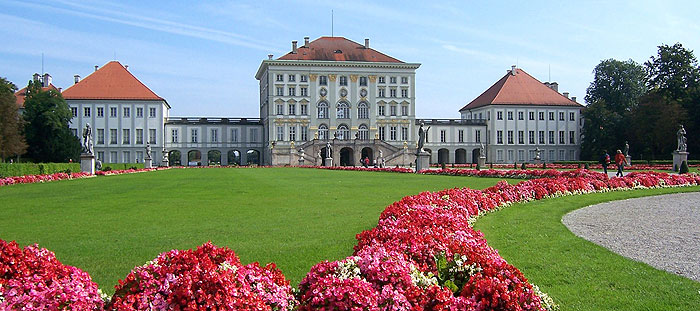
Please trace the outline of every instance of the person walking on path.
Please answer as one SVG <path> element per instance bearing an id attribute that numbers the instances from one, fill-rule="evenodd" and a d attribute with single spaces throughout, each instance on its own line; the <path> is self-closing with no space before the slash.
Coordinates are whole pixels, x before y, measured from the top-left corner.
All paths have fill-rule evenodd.
<path id="1" fill-rule="evenodd" d="M 611 160 L 609 155 L 607 152 L 607 150 L 603 150 L 603 154 L 600 159 L 600 162 L 603 168 L 605 174 L 607 175 L 607 168 L 610 163 L 610 159 Z"/>
<path id="2" fill-rule="evenodd" d="M 623 171 L 624 165 L 628 164 L 626 159 L 624 155 L 621 151 L 622 150 L 617 150 L 615 157 L 615 161 L 617 165 L 618 169 L 617 173 L 616 174 L 617 177 L 621 177 L 625 175 L 623 175 Z"/>

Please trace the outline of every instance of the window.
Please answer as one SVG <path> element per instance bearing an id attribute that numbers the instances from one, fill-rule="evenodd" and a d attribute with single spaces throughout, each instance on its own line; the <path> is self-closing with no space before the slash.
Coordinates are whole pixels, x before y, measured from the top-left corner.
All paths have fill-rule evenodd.
<path id="1" fill-rule="evenodd" d="M 535 144 L 535 132 L 533 131 L 529 131 L 528 134 L 528 138 L 529 144 Z"/>
<path id="2" fill-rule="evenodd" d="M 390 126 L 390 140 L 393 141 L 397 140 L 397 127 L 395 126 Z"/>
<path id="3" fill-rule="evenodd" d="M 385 129 L 387 129 L 383 126 L 379 127 L 378 126 L 379 134 L 379 139 L 383 141 L 386 140 L 385 133 Z"/>
<path id="4" fill-rule="evenodd" d="M 288 96 L 296 96 L 296 87 L 293 86 L 288 88 Z"/>
<path id="5" fill-rule="evenodd" d="M 525 159 L 525 155 L 524 150 L 518 150 L 518 160 L 519 162 L 523 162 Z"/>
<path id="6" fill-rule="evenodd" d="M 569 131 L 569 144 L 575 144 L 575 131 Z"/>
<path id="7" fill-rule="evenodd" d="M 276 87 L 276 96 L 281 96 L 285 95 L 283 93 L 283 87 Z"/>
<path id="8" fill-rule="evenodd" d="M 348 125 L 340 124 L 337 129 L 336 134 L 337 139 L 342 140 L 349 140 L 350 138 L 350 132 L 347 126 Z"/>
<path id="9" fill-rule="evenodd" d="M 529 112 L 529 120 L 533 120 L 535 119 L 534 114 L 534 112 Z"/>
<path id="10" fill-rule="evenodd" d="M 562 161 L 566 160 L 565 157 L 565 150 L 559 150 L 559 160 Z"/>
<path id="11" fill-rule="evenodd" d="M 440 141 L 441 143 L 445 143 L 446 141 L 446 130 L 441 130 L 440 133 Z"/>
<path id="12" fill-rule="evenodd" d="M 91 108 L 89 107 L 84 107 L 84 117 L 90 117 L 91 115 Z"/>
<path id="13" fill-rule="evenodd" d="M 524 120 L 524 112 L 518 112 L 518 120 Z"/>
<path id="14" fill-rule="evenodd" d="M 464 141 L 464 130 L 458 130 L 458 142 L 463 143 Z"/>
<path id="15" fill-rule="evenodd" d="M 503 144 L 503 131 L 499 130 L 498 132 L 497 130 L 497 143 L 499 144 Z"/>
<path id="16" fill-rule="evenodd" d="M 569 115 L 569 120 L 571 121 L 575 121 L 575 114 L 574 112 L 570 112 Z"/>
<path id="17" fill-rule="evenodd" d="M 409 108 L 408 105 L 402 105 L 401 108 L 401 115 L 404 116 L 408 116 L 409 113 L 408 112 Z"/>
<path id="18" fill-rule="evenodd" d="M 143 117 L 143 109 L 142 107 L 138 107 L 137 110 L 136 117 L 140 117 L 139 118 Z"/>
<path id="19" fill-rule="evenodd" d="M 126 117 L 124 118 L 130 117 L 130 108 L 128 107 L 124 107 L 123 110 L 123 117 Z"/>
<path id="20" fill-rule="evenodd" d="M 507 119 L 509 120 L 513 120 L 513 113 L 512 111 L 508 111 L 507 114 Z"/>
<path id="21" fill-rule="evenodd" d="M 385 98 L 385 88 L 378 88 L 378 93 L 377 97 L 383 98 L 384 96 Z"/>
<path id="22" fill-rule="evenodd" d="M 301 126 L 300 135 L 300 140 L 303 141 L 307 141 L 308 139 L 308 126 L 303 125 Z"/>
<path id="23" fill-rule="evenodd" d="M 346 119 L 350 118 L 350 111 L 349 104 L 345 102 L 340 102 L 337 107 L 336 116 L 337 119 Z"/>
<path id="24" fill-rule="evenodd" d="M 514 131 L 511 130 L 507 131 L 508 139 L 508 144 L 512 144 L 514 143 L 513 132 Z"/>
<path id="25" fill-rule="evenodd" d="M 327 140 L 329 137 L 328 127 L 324 124 L 320 124 L 318 129 L 319 137 L 320 140 Z"/>
<path id="26" fill-rule="evenodd" d="M 104 151 L 101 151 L 97 152 L 97 160 L 102 161 L 100 162 L 105 162 L 105 156 Z"/>
<path id="27" fill-rule="evenodd" d="M 326 76 L 319 76 L 319 85 L 324 85 L 324 86 L 328 84 L 327 79 L 329 78 Z"/>
<path id="28" fill-rule="evenodd" d="M 136 161 L 137 163 L 142 162 L 143 162 L 143 151 L 137 151 L 136 154 Z"/>
<path id="29" fill-rule="evenodd" d="M 308 80 L 308 76 L 306 75 L 301 75 L 300 78 L 300 82 L 307 82 Z"/>
<path id="30" fill-rule="evenodd" d="M 514 160 L 514 151 L 512 150 L 508 150 L 507 152 L 507 156 L 508 162 L 513 162 Z"/>
<path id="31" fill-rule="evenodd" d="M 198 141 L 198 129 L 191 129 L 191 142 L 193 143 L 197 143 Z"/>
<path id="32" fill-rule="evenodd" d="M 218 129 L 211 129 L 210 132 L 210 142 L 217 143 L 218 141 Z"/>
<path id="33" fill-rule="evenodd" d="M 295 82 L 295 79 L 296 75 L 294 74 L 289 74 L 288 77 L 288 81 L 291 82 Z"/>
<path id="34" fill-rule="evenodd" d="M 555 131 L 549 131 L 548 134 L 549 137 L 548 141 L 549 139 L 549 144 L 553 144 L 555 143 L 554 132 Z"/>
<path id="35" fill-rule="evenodd" d="M 321 119 L 327 119 L 329 118 L 328 103 L 324 101 L 318 104 L 318 118 Z"/>
<path id="36" fill-rule="evenodd" d="M 369 138 L 369 133 L 367 125 L 363 124 L 361 124 L 358 129 L 358 138 L 361 140 L 368 140 Z"/>
<path id="37" fill-rule="evenodd" d="M 306 87 L 300 87 L 300 96 L 308 96 L 308 88 Z"/>
<path id="38" fill-rule="evenodd" d="M 292 103 L 289 103 L 288 106 L 288 114 L 291 115 L 296 115 L 296 104 Z"/>
<path id="39" fill-rule="evenodd" d="M 296 141 L 296 126 L 290 126 L 289 129 L 289 140 L 292 141 Z"/>
<path id="40" fill-rule="evenodd" d="M 130 153 L 129 151 L 123 151 L 123 159 L 122 159 L 124 163 L 129 163 L 131 162 Z"/>
<path id="41" fill-rule="evenodd" d="M 155 118 L 156 116 L 156 108 L 149 108 L 149 117 L 151 118 Z"/>
<path id="42" fill-rule="evenodd" d="M 497 114 L 497 120 L 503 120 L 503 113 L 502 111 L 498 111 Z"/>
<path id="43" fill-rule="evenodd" d="M 480 130 L 476 130 L 475 133 L 475 142 L 480 143 L 481 141 L 481 132 Z"/>
<path id="44" fill-rule="evenodd" d="M 396 105 L 390 105 L 390 115 L 392 116 L 396 116 L 397 114 L 397 109 Z"/>
<path id="45" fill-rule="evenodd" d="M 539 131 L 538 134 L 538 138 L 539 144 L 544 144 L 545 142 L 545 140 L 544 131 Z"/>
<path id="46" fill-rule="evenodd" d="M 156 129 L 149 129 L 149 143 L 152 144 L 156 144 Z"/>
<path id="47" fill-rule="evenodd" d="M 284 139 L 284 127 L 282 126 L 277 126 L 276 129 L 276 135 L 277 141 L 283 141 Z"/>
<path id="48" fill-rule="evenodd" d="M 564 112 L 559 112 L 559 119 L 560 121 L 564 121 L 565 120 L 564 116 Z"/>
<path id="49" fill-rule="evenodd" d="M 404 84 L 408 84 L 408 77 L 401 77 L 401 83 Z"/>
<path id="50" fill-rule="evenodd" d="M 276 104 L 276 115 L 283 115 L 283 104 Z"/>
<path id="51" fill-rule="evenodd" d="M 365 102 L 360 102 L 358 105 L 358 119 L 368 119 L 369 117 L 369 111 L 368 104 Z"/>
<path id="52" fill-rule="evenodd" d="M 173 143 L 177 143 L 179 142 L 178 135 L 178 129 L 172 129 L 171 132 L 171 142 Z"/>
<path id="53" fill-rule="evenodd" d="M 308 115 L 308 104 L 304 103 L 303 103 L 301 104 L 300 105 L 300 114 L 303 115 Z"/>
<path id="54" fill-rule="evenodd" d="M 544 120 L 544 112 L 539 112 L 539 120 Z"/>
<path id="55" fill-rule="evenodd" d="M 360 77 L 359 80 L 359 85 L 362 86 L 367 86 L 367 77 Z"/>
<path id="56" fill-rule="evenodd" d="M 384 84 L 385 82 L 385 77 L 383 76 L 379 76 L 378 79 L 378 83 L 380 84 Z"/>
<path id="57" fill-rule="evenodd" d="M 408 98 L 408 89 L 401 89 L 401 97 L 404 98 Z"/>
<path id="58" fill-rule="evenodd" d="M 117 117 L 117 108 L 115 107 L 110 107 L 110 117 L 114 117 L 113 118 Z"/>
<path id="59" fill-rule="evenodd" d="M 404 141 L 408 141 L 408 127 L 401 127 L 401 140 Z"/>
<path id="60" fill-rule="evenodd" d="M 555 151 L 553 150 L 549 150 L 549 156 L 548 160 L 550 161 L 554 161 L 556 160 L 555 157 Z"/>
<path id="61" fill-rule="evenodd" d="M 123 144 L 130 144 L 130 130 L 128 129 L 123 129 Z"/>
<path id="62" fill-rule="evenodd" d="M 101 118 L 104 117 L 104 107 L 97 107 L 97 117 Z"/>
<path id="63" fill-rule="evenodd" d="M 524 131 L 518 131 L 518 144 L 524 144 Z"/>
<path id="64" fill-rule="evenodd" d="M 563 131 L 559 131 L 559 143 L 561 144 L 565 144 L 565 132 Z"/>
<path id="65" fill-rule="evenodd" d="M 554 120 L 554 112 L 549 112 L 549 120 Z"/>
<path id="66" fill-rule="evenodd" d="M 346 86 L 348 85 L 347 78 L 346 76 L 340 76 L 339 78 L 339 82 L 340 86 Z"/>
<path id="67" fill-rule="evenodd" d="M 396 98 L 397 96 L 397 90 L 393 88 L 391 89 L 390 90 L 390 97 L 392 98 Z"/>
<path id="68" fill-rule="evenodd" d="M 77 107 L 70 107 L 71 111 L 72 118 L 73 117 L 77 117 L 78 111 Z"/>
<path id="69" fill-rule="evenodd" d="M 104 129 L 97 129 L 97 144 L 104 144 L 105 142 L 105 134 Z"/>
<path id="70" fill-rule="evenodd" d="M 234 129 L 231 129 L 230 141 L 233 143 L 235 143 L 239 141 L 239 132 L 237 128 L 232 128 Z"/>
<path id="71" fill-rule="evenodd" d="M 385 106 L 383 105 L 378 105 L 378 115 L 381 116 L 385 116 Z"/>
<path id="72" fill-rule="evenodd" d="M 571 161 L 576 160 L 575 154 L 575 150 L 570 150 L 569 153 L 569 160 Z"/>
<path id="73" fill-rule="evenodd" d="M 117 153 L 116 151 L 112 151 L 111 153 L 110 151 L 110 162 L 113 163 L 117 163 L 118 161 L 117 157 Z"/>
<path id="74" fill-rule="evenodd" d="M 249 134 L 248 141 L 253 142 L 258 142 L 259 140 L 258 129 L 256 128 L 251 128 L 253 129 L 249 129 Z"/>
<path id="75" fill-rule="evenodd" d="M 497 161 L 502 162 L 503 162 L 503 150 L 497 150 Z"/>
<path id="76" fill-rule="evenodd" d="M 283 76 L 282 74 L 277 74 L 276 77 L 276 81 L 281 82 L 283 82 L 284 81 Z"/>
<path id="77" fill-rule="evenodd" d="M 390 83 L 395 84 L 397 83 L 397 78 L 395 77 L 390 77 Z"/>
<path id="78" fill-rule="evenodd" d="M 143 144 L 143 129 L 136 129 L 135 136 L 136 134 L 135 141 L 136 139 L 136 144 Z"/>
<path id="79" fill-rule="evenodd" d="M 110 129 L 110 144 L 117 144 L 118 137 L 117 136 L 117 129 Z"/>

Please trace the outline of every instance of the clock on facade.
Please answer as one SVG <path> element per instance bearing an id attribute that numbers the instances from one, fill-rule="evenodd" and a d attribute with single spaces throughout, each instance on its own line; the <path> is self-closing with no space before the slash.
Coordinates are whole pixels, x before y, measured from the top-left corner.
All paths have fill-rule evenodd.
<path id="1" fill-rule="evenodd" d="M 367 90 L 365 89 L 361 89 L 360 93 L 361 97 L 366 97 L 367 95 Z"/>
<path id="2" fill-rule="evenodd" d="M 345 89 L 341 89 L 340 92 L 340 96 L 342 97 L 346 97 L 348 93 L 349 92 Z"/>
<path id="3" fill-rule="evenodd" d="M 322 96 L 326 96 L 327 94 L 327 90 L 325 88 L 321 88 L 320 91 L 320 95 Z"/>

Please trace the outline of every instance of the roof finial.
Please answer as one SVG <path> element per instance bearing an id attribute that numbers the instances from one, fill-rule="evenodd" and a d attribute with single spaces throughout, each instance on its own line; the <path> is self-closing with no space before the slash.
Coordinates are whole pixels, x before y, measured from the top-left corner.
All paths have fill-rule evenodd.
<path id="1" fill-rule="evenodd" d="M 331 37 L 334 37 L 334 13 L 332 9 L 332 32 Z"/>

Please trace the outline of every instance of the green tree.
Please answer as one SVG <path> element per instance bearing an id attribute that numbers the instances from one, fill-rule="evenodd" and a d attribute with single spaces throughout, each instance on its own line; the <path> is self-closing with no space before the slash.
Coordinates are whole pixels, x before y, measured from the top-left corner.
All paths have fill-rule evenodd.
<path id="1" fill-rule="evenodd" d="M 25 101 L 25 110 L 24 114 L 26 139 L 29 146 L 27 155 L 36 162 L 65 162 L 71 159 L 77 162 L 81 150 L 80 141 L 69 129 L 69 123 L 72 116 L 69 108 L 65 101 L 57 90 L 50 89 L 46 91 L 42 90 L 40 82 L 30 81 L 27 90 L 27 95 Z"/>
<path id="2" fill-rule="evenodd" d="M 631 116 L 631 112 L 636 106 L 640 97 L 646 92 L 644 67 L 631 60 L 623 61 L 608 59 L 600 62 L 594 69 L 594 78 L 587 90 L 585 101 L 589 104 L 583 112 L 584 119 L 581 159 L 597 160 L 605 148 L 609 151 L 621 149 L 627 139 L 626 130 Z"/>
<path id="3" fill-rule="evenodd" d="M 685 110 L 677 101 L 671 100 L 656 92 L 652 91 L 640 99 L 640 103 L 632 112 L 631 125 L 627 131 L 630 136 L 631 146 L 636 149 L 638 154 L 642 153 L 645 159 L 668 159 L 671 153 L 677 146 L 675 137 L 678 126 L 682 121 L 687 119 Z"/>
<path id="4" fill-rule="evenodd" d="M 0 77 L 0 161 L 4 162 L 7 158 L 24 154 L 27 148 L 24 138 L 21 132 L 22 128 L 22 120 L 19 115 L 19 108 L 16 103 L 16 99 L 14 95 L 17 89 L 15 85 L 4 78 Z"/>

